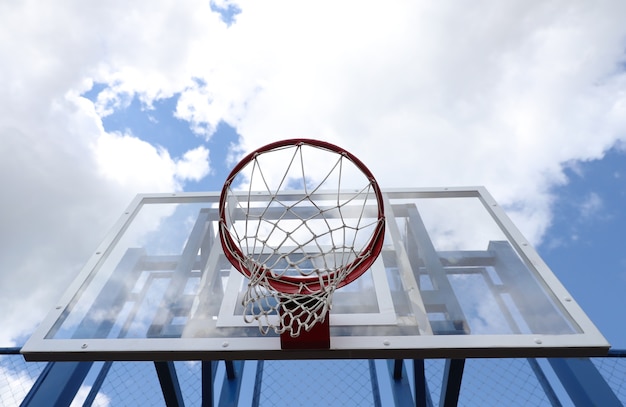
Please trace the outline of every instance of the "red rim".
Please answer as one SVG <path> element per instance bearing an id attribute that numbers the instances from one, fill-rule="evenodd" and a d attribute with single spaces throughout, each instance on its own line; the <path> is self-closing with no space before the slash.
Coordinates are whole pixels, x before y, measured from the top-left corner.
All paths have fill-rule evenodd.
<path id="1" fill-rule="evenodd" d="M 312 139 L 287 139 L 268 144 L 252 152 L 246 156 L 235 166 L 227 177 L 220 195 L 219 208 L 219 234 L 224 253 L 233 266 L 246 277 L 250 278 L 252 273 L 243 265 L 242 260 L 246 257 L 229 232 L 226 223 L 226 200 L 231 183 L 242 169 L 258 155 L 277 149 L 289 146 L 308 145 L 328 150 L 344 156 L 354 163 L 370 181 L 377 201 L 378 221 L 369 242 L 356 259 L 330 274 L 334 275 L 343 269 L 352 269 L 337 286 L 337 288 L 344 286 L 355 280 L 368 270 L 377 258 L 383 248 L 385 221 L 382 193 L 371 171 L 355 156 L 349 152 L 331 143 Z M 276 290 L 284 293 L 293 294 L 319 291 L 322 287 L 317 276 L 305 277 L 282 276 L 278 278 L 268 277 L 270 285 Z"/>

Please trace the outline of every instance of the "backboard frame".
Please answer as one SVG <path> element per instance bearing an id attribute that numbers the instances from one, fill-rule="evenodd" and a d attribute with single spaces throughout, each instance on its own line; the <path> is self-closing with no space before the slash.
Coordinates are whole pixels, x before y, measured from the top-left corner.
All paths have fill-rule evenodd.
<path id="1" fill-rule="evenodd" d="M 525 264 L 532 268 L 549 289 L 553 300 L 574 320 L 580 332 L 569 334 L 507 334 L 455 335 L 416 335 L 398 336 L 394 335 L 372 336 L 331 336 L 331 347 L 327 350 L 281 350 L 278 336 L 185 338 L 61 338 L 46 338 L 57 322 L 74 304 L 76 294 L 84 285 L 88 285 L 144 206 L 154 204 L 218 203 L 220 193 L 139 194 L 132 202 L 111 231 L 89 259 L 76 279 L 22 349 L 22 353 L 28 361 L 113 360 L 211 360 L 274 359 L 364 359 L 506 357 L 578 357 L 607 355 L 609 344 L 556 277 L 484 187 L 458 187 L 454 188 L 419 188 L 384 190 L 383 195 L 387 206 L 394 199 L 477 198 Z M 415 301 L 420 302 L 420 290 L 414 290 Z M 385 210 L 391 224 L 389 217 L 393 212 Z"/>

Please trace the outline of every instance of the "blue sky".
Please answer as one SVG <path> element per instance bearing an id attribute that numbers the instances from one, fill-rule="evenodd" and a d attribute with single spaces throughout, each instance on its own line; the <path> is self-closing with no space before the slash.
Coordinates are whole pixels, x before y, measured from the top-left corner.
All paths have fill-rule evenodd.
<path id="1" fill-rule="evenodd" d="M 626 309 L 626 298 L 623 293 L 626 283 L 626 241 L 623 234 L 626 229 L 626 153 L 617 147 L 608 152 L 603 159 L 576 164 L 575 168 L 567 171 L 569 183 L 554 190 L 557 199 L 554 204 L 555 212 L 553 223 L 547 231 L 544 241 L 538 248 L 543 258 L 613 346 L 619 349 L 626 347 L 625 329 L 621 323 L 623 319 L 622 310 Z"/>
<path id="2" fill-rule="evenodd" d="M 174 117 L 179 94 L 171 97 L 154 101 L 151 105 L 147 106 L 135 97 L 129 99 L 126 106 L 122 109 L 116 110 L 114 114 L 103 117 L 102 124 L 107 132 L 130 133 L 136 137 L 153 145 L 161 147 L 166 150 L 173 159 L 181 159 L 187 151 L 204 145 L 209 151 L 208 160 L 211 164 L 212 170 L 211 175 L 199 181 L 193 180 L 185 184 L 185 191 L 220 190 L 220 180 L 225 179 L 233 164 L 228 161 L 230 145 L 236 145 L 239 141 L 239 136 L 234 128 L 223 122 L 218 123 L 215 130 L 215 136 L 207 140 L 194 134 L 187 121 Z M 105 86 L 96 84 L 83 96 L 95 102 L 98 94 Z"/>

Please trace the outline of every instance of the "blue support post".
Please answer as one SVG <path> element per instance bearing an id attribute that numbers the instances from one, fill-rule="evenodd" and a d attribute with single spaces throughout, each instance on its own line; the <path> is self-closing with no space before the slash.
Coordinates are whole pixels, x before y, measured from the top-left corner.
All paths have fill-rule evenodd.
<path id="1" fill-rule="evenodd" d="M 22 402 L 20 407 L 56 407 L 69 406 L 76 395 L 91 367 L 94 362 L 50 362 L 46 366 Z"/>
<path id="2" fill-rule="evenodd" d="M 381 399 L 380 394 L 380 389 L 378 381 L 378 377 L 376 371 L 376 366 L 374 360 L 370 359 L 368 363 L 370 374 L 370 378 L 372 387 L 373 401 L 374 407 L 382 407 Z"/>
<path id="3" fill-rule="evenodd" d="M 457 406 L 461 387 L 461 383 L 465 364 L 465 359 L 447 359 L 445 364 L 443 380 L 439 405 L 442 407 L 453 407 Z"/>
<path id="4" fill-rule="evenodd" d="M 607 357 L 617 357 L 621 358 L 622 357 L 626 357 L 626 349 L 609 349 Z"/>
<path id="5" fill-rule="evenodd" d="M 236 406 L 238 403 L 241 387 L 243 374 L 244 361 L 225 361 L 226 365 L 226 380 L 224 380 L 220 396 L 219 406 Z"/>
<path id="6" fill-rule="evenodd" d="M 239 397 L 243 375 L 244 361 L 225 361 L 226 376 L 221 390 L 220 396 L 219 405 L 237 405 Z M 202 377 L 202 407 L 212 407 L 214 403 L 215 393 L 215 376 L 217 368 L 217 361 L 202 361 L 201 373 Z M 258 363 L 262 366 L 261 362 Z"/>
<path id="7" fill-rule="evenodd" d="M 91 407 L 96 398 L 105 379 L 111 367 L 113 362 L 107 360 L 103 365 L 97 377 L 92 386 L 88 395 L 83 404 L 83 407 Z"/>
<path id="8" fill-rule="evenodd" d="M 415 406 L 420 407 L 432 407 L 432 402 L 426 381 L 424 359 L 413 359 L 413 370 L 414 392 L 413 398 L 415 401 Z M 403 376 L 404 366 L 404 359 L 394 359 L 393 376 L 394 381 L 401 381 Z"/>
<path id="9" fill-rule="evenodd" d="M 404 369 L 403 364 L 399 364 L 400 375 L 396 377 L 396 368 L 398 365 L 395 360 L 387 360 L 389 372 L 393 379 L 391 382 L 391 387 L 395 406 L 402 407 L 413 406 L 413 398 L 411 392 L 410 385 L 405 374 L 403 374 Z"/>
<path id="10" fill-rule="evenodd" d="M 260 403 L 260 399 L 262 384 L 263 373 L 264 367 L 264 360 L 259 360 L 257 364 L 253 394 L 252 407 L 258 407 Z"/>
<path id="11" fill-rule="evenodd" d="M 214 380 L 217 362 L 215 361 L 202 361 L 201 369 L 202 391 L 202 407 L 213 407 L 214 391 Z"/>
<path id="12" fill-rule="evenodd" d="M 394 360 L 393 375 L 393 379 L 397 381 L 402 379 L 403 368 L 403 364 L 404 360 L 402 359 L 396 359 Z"/>
<path id="13" fill-rule="evenodd" d="M 560 401 L 548 379 L 536 359 L 528 358 L 527 360 L 537 379 L 543 389 L 546 396 L 550 402 L 551 406 L 556 407 L 562 407 L 562 403 Z"/>
<path id="14" fill-rule="evenodd" d="M 236 376 L 235 365 L 233 361 L 229 360 L 225 360 L 225 364 L 226 374 L 228 380 L 232 380 L 236 378 Z"/>
<path id="15" fill-rule="evenodd" d="M 170 361 L 156 361 L 154 362 L 157 374 L 162 390 L 165 402 L 167 407 L 183 407 L 184 403 L 178 379 L 176 373 L 174 362 Z"/>
<path id="16" fill-rule="evenodd" d="M 574 404 L 578 406 L 585 406 L 622 407 L 622 404 L 591 360 L 587 358 L 550 358 L 549 361 L 553 369 L 557 375 Z"/>
<path id="17" fill-rule="evenodd" d="M 430 392 L 427 385 L 425 373 L 425 364 L 423 359 L 413 359 L 413 370 L 414 388 L 415 392 L 414 397 L 416 406 L 432 407 L 432 402 Z"/>

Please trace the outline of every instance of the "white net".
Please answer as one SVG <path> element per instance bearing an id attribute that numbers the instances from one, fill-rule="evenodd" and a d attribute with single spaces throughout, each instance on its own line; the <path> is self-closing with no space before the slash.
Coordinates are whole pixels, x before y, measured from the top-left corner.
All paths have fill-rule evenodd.
<path id="1" fill-rule="evenodd" d="M 332 296 L 336 289 L 350 282 L 367 269 L 378 254 L 378 242 L 382 243 L 384 220 L 378 187 L 366 168 L 365 172 L 351 154 L 305 143 L 300 143 L 269 150 L 248 157 L 249 161 L 227 180 L 222 194 L 220 216 L 220 231 L 225 252 L 236 268 L 249 278 L 243 299 L 244 317 L 247 322 L 258 321 L 261 332 L 265 334 L 271 329 L 278 333 L 288 332 L 293 337 L 299 336 L 303 329 L 308 331 L 318 322 L 324 321 L 332 305 Z"/>

